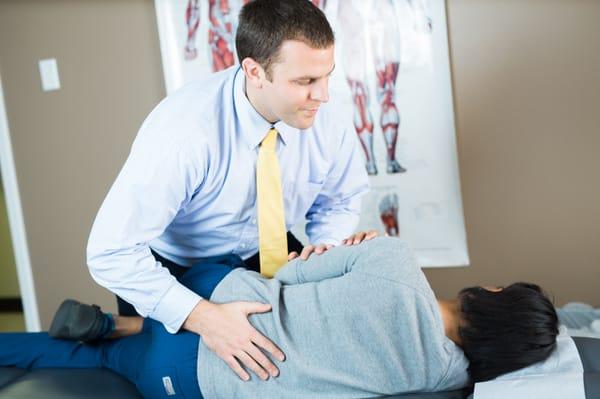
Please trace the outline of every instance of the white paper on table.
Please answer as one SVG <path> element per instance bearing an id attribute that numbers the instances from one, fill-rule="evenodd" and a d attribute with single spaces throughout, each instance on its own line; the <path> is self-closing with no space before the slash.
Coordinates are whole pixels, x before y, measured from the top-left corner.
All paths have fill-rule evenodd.
<path id="1" fill-rule="evenodd" d="M 557 337 L 557 347 L 553 354 L 544 361 L 514 372 L 503 375 L 493 380 L 475 384 L 474 399 L 530 399 L 534 398 L 555 399 L 586 399 L 583 377 L 583 366 L 576 345 L 563 326 L 561 326 L 559 335 Z"/>
<path id="2" fill-rule="evenodd" d="M 586 399 L 583 378 L 583 373 L 562 373 L 558 374 L 538 375 L 512 380 L 495 380 L 475 384 L 474 399 L 530 399 L 534 398 L 555 399 Z"/>

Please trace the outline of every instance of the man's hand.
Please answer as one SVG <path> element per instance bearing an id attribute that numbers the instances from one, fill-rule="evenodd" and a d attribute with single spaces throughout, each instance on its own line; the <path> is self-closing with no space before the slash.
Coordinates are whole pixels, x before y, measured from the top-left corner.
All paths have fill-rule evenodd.
<path id="1" fill-rule="evenodd" d="M 378 236 L 378 232 L 375 230 L 370 230 L 367 232 L 358 232 L 343 240 L 342 244 L 347 246 L 360 244 L 363 241 L 367 241 L 372 239 Z"/>
<path id="2" fill-rule="evenodd" d="M 217 354 L 242 379 L 246 381 L 250 379 L 249 374 L 241 367 L 240 362 L 248 369 L 253 371 L 258 377 L 264 380 L 268 379 L 269 375 L 275 377 L 279 374 L 279 370 L 261 350 L 263 349 L 282 362 L 285 358 L 283 352 L 274 344 L 255 329 L 249 322 L 247 318 L 249 314 L 269 312 L 272 305 L 255 302 L 234 302 L 223 304 L 216 304 L 202 299 L 192 311 L 184 323 L 183 328 L 199 334 L 207 347 Z"/>
<path id="3" fill-rule="evenodd" d="M 330 244 L 320 244 L 315 246 L 311 245 L 304 247 L 300 255 L 294 251 L 288 254 L 288 261 L 291 261 L 299 256 L 301 260 L 307 260 L 313 252 L 319 255 L 325 252 L 334 246 Z"/>

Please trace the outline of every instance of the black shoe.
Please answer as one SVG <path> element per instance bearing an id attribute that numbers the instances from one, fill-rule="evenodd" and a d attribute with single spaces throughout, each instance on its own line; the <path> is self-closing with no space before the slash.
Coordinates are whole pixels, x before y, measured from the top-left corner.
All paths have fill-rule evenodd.
<path id="1" fill-rule="evenodd" d="M 103 338 L 106 315 L 100 309 L 97 305 L 86 305 L 72 299 L 66 299 L 59 307 L 54 316 L 48 333 L 51 337 L 65 339 L 87 342 L 91 342 Z"/>

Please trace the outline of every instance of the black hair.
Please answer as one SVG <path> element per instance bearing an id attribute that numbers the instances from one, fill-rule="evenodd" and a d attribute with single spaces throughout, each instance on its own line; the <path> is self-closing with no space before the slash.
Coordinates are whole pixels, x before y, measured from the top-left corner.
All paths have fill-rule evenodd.
<path id="1" fill-rule="evenodd" d="M 495 293 L 480 287 L 464 288 L 459 294 L 460 319 L 459 332 L 462 348 L 470 364 L 468 370 L 473 383 L 492 379 L 502 374 L 520 369 L 546 359 L 555 348 L 558 331 L 558 319 L 555 308 L 545 293 L 537 285 L 528 283 L 515 283 Z"/>
<path id="2" fill-rule="evenodd" d="M 287 40 L 297 40 L 302 41 L 312 47 L 320 49 L 328 47 L 334 43 L 334 37 L 333 32 L 323 12 L 308 0 L 255 0 L 244 5 L 240 13 L 236 37 L 236 49 L 239 62 L 248 57 L 252 58 L 262 66 L 270 80 L 271 64 L 276 61 L 282 43 Z"/>

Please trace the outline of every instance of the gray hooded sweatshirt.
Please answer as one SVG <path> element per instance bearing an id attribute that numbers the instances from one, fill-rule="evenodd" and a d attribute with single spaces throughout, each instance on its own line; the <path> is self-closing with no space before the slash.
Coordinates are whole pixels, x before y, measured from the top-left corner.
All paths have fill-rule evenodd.
<path id="1" fill-rule="evenodd" d="M 272 359 L 281 372 L 278 377 L 263 381 L 254 375 L 245 383 L 219 358 L 200 341 L 198 357 L 198 375 L 201 391 L 206 399 L 221 398 L 364 398 L 409 392 L 459 389 L 467 384 L 467 361 L 459 347 L 445 336 L 443 323 L 436 299 L 425 277 L 406 243 L 396 238 L 381 237 L 353 246 L 334 247 L 322 255 L 312 255 L 307 261 L 293 260 L 280 269 L 273 279 L 266 279 L 258 273 L 236 268 L 217 285 L 210 300 L 217 303 L 237 301 L 255 301 L 272 304 L 272 312 L 251 315 L 248 320 L 259 331 L 279 346 L 286 355 L 284 363 Z"/>

